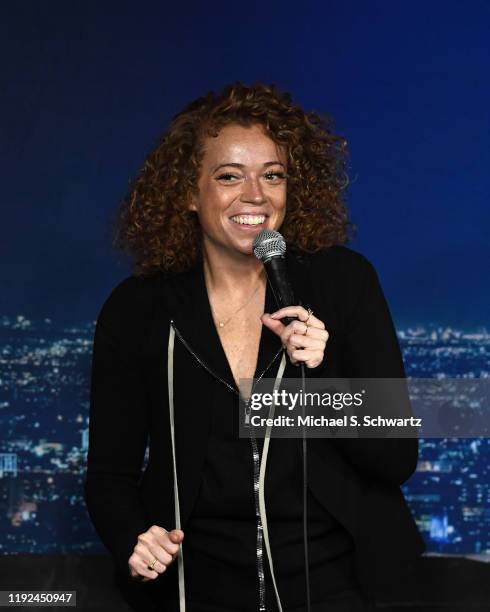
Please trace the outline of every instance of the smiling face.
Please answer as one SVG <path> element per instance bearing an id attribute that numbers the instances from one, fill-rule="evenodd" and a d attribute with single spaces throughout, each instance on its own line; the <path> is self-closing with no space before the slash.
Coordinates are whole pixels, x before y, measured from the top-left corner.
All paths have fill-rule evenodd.
<path id="1" fill-rule="evenodd" d="M 285 218 L 287 190 L 287 160 L 284 148 L 276 144 L 266 135 L 260 125 L 245 127 L 234 124 L 223 128 L 217 137 L 208 137 L 204 144 L 204 151 L 198 183 L 199 194 L 192 197 L 189 209 L 197 212 L 203 234 L 204 249 L 225 250 L 248 255 L 253 254 L 252 245 L 254 237 L 263 229 L 278 230 Z"/>

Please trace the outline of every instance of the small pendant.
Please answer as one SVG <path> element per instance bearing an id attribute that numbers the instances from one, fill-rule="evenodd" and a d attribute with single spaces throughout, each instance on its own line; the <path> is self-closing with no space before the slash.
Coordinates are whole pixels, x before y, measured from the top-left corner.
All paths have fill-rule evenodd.
<path id="1" fill-rule="evenodd" d="M 221 321 L 219 323 L 219 327 L 224 327 L 225 323 Z"/>

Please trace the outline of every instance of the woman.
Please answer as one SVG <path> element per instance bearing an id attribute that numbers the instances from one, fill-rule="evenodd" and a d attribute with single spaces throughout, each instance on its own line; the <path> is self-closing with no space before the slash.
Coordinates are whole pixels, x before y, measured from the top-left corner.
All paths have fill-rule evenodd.
<path id="1" fill-rule="evenodd" d="M 112 290 L 97 319 L 92 366 L 89 451 L 85 493 L 88 510 L 99 535 L 112 554 L 121 573 L 130 581 L 141 580 L 159 610 L 209 611 L 307 610 L 302 515 L 302 449 L 299 438 L 271 440 L 265 484 L 270 555 L 264 549 L 265 532 L 257 502 L 257 477 L 264 441 L 238 437 L 239 379 L 297 377 L 302 362 L 306 376 L 403 378 L 405 373 L 393 323 L 374 268 L 364 256 L 346 247 L 348 224 L 344 201 L 346 144 L 318 114 L 305 112 L 274 86 L 233 84 L 196 100 L 174 118 L 173 123 L 147 159 L 122 206 L 118 220 L 116 244 L 134 257 L 134 273 Z M 417 457 L 417 440 L 335 439 L 307 439 L 309 594 L 312 612 L 371 609 L 376 586 L 389 571 L 418 556 L 425 548 L 399 487 L 415 471 Z M 288 244 L 287 265 L 298 304 L 278 311 L 261 262 L 253 256 L 252 240 L 264 228 L 281 231 Z M 149 461 L 143 475 L 141 471 L 149 435 Z M 286 325 L 280 320 L 287 315 L 296 319 Z"/>

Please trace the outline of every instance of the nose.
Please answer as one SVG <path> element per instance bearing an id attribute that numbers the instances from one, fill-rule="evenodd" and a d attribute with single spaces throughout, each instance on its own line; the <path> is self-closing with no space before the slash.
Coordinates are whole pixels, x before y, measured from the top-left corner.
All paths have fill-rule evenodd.
<path id="1" fill-rule="evenodd" d="M 260 204 L 264 202 L 265 198 L 263 190 L 259 180 L 256 178 L 248 176 L 245 179 L 243 183 L 243 188 L 241 198 L 242 201 L 251 203 Z"/>

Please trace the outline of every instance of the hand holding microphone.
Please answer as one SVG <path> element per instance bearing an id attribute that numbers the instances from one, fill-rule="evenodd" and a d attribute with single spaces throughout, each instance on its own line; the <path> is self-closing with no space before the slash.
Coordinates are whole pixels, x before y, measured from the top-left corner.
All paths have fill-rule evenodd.
<path id="1" fill-rule="evenodd" d="M 299 365 L 301 361 L 309 368 L 315 368 L 323 362 L 324 352 L 329 335 L 323 322 L 301 306 L 289 306 L 281 309 L 272 314 L 264 313 L 261 318 L 263 323 L 280 337 L 293 365 Z M 286 327 L 281 321 L 290 316 L 295 315 L 299 318 L 294 318 Z"/>
<path id="2" fill-rule="evenodd" d="M 291 363 L 298 366 L 301 361 L 309 368 L 317 367 L 323 360 L 325 347 L 329 336 L 324 324 L 321 320 L 314 316 L 310 309 L 306 310 L 303 306 L 295 306 L 296 300 L 290 283 L 285 259 L 286 243 L 283 237 L 279 232 L 265 229 L 258 233 L 253 242 L 254 255 L 263 263 L 279 310 L 272 314 L 264 313 L 261 318 L 263 324 L 279 336 L 290 357 Z"/>

